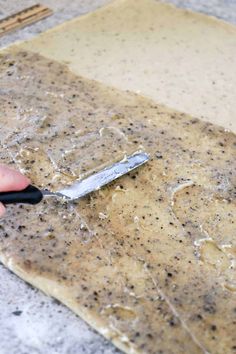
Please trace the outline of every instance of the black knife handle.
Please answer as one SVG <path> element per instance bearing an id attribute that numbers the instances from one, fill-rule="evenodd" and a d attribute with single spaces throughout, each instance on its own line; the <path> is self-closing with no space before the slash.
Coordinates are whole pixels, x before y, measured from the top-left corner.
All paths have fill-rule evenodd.
<path id="1" fill-rule="evenodd" d="M 6 205 L 7 204 L 24 203 L 31 204 L 35 204 L 39 203 L 42 200 L 43 196 L 42 192 L 37 188 L 31 185 L 30 185 L 24 189 L 20 191 L 6 192 L 1 192 L 0 195 L 0 202 Z"/>

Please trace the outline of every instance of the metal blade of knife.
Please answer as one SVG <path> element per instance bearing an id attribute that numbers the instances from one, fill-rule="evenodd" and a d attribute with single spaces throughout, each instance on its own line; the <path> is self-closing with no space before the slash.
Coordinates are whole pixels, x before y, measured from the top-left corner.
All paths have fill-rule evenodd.
<path id="1" fill-rule="evenodd" d="M 78 199 L 94 191 L 98 190 L 102 187 L 111 182 L 140 166 L 149 160 L 149 155 L 144 152 L 136 152 L 131 155 L 126 157 L 120 161 L 113 164 L 109 166 L 104 169 L 99 171 L 80 181 L 76 182 L 72 185 L 61 190 L 54 194 L 59 196 L 63 196 L 72 200 Z"/>
<path id="2" fill-rule="evenodd" d="M 92 192 L 97 190 L 127 173 L 140 166 L 149 160 L 149 156 L 147 153 L 139 151 L 109 166 L 104 169 L 97 172 L 82 180 L 78 181 L 71 185 L 57 192 L 53 192 L 48 190 L 39 190 L 36 186 L 30 185 L 21 191 L 0 192 L 0 201 L 4 204 L 14 204 L 18 203 L 37 204 L 42 200 L 44 196 L 56 197 L 63 198 L 67 200 L 72 201 L 82 197 Z"/>

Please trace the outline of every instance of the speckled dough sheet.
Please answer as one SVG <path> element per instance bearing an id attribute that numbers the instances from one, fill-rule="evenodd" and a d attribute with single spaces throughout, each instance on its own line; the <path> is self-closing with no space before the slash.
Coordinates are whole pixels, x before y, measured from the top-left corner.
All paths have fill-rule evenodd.
<path id="1" fill-rule="evenodd" d="M 116 0 L 109 5 L 92 13 L 70 21 L 44 33 L 31 41 L 21 44 L 21 47 L 35 51 L 48 57 L 66 63 L 73 72 L 118 88 L 138 92 L 178 110 L 223 126 L 236 132 L 235 106 L 236 98 L 236 30 L 235 26 L 207 16 L 176 8 L 174 6 L 151 0 Z"/>
<path id="2" fill-rule="evenodd" d="M 235 272 L 236 255 L 234 186 L 235 182 L 235 135 L 221 128 L 167 108 L 141 96 L 116 90 L 74 75 L 63 65 L 30 52 L 20 52 L 12 49 L 0 54 L 0 94 L 1 144 L 0 157 L 2 163 L 12 163 L 26 173 L 37 186 L 55 190 L 138 149 L 142 149 L 150 153 L 151 159 L 149 163 L 100 191 L 80 200 L 77 204 L 68 204 L 52 198 L 46 199 L 37 206 L 9 206 L 6 218 L 1 221 L 0 234 L 0 259 L 11 270 L 30 283 L 64 303 L 122 350 L 128 353 L 232 353 L 235 348 L 236 283 Z"/>

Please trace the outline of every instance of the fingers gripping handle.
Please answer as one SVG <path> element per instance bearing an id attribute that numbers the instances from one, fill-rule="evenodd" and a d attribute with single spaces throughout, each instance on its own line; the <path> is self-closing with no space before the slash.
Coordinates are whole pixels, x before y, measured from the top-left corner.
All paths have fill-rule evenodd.
<path id="1" fill-rule="evenodd" d="M 42 192 L 37 188 L 31 185 L 30 185 L 21 191 L 7 192 L 1 192 L 0 195 L 0 202 L 6 205 L 7 204 L 25 203 L 30 204 L 36 204 L 40 202 L 42 200 L 43 196 Z"/>

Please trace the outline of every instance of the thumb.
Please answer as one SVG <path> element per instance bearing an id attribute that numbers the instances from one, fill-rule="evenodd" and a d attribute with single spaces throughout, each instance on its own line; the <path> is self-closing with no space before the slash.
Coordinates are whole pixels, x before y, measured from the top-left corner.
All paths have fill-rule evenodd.
<path id="1" fill-rule="evenodd" d="M 30 180 L 19 172 L 8 167 L 3 165 L 0 165 L 0 192 L 15 191 L 23 190 L 25 188 L 30 184 Z"/>

